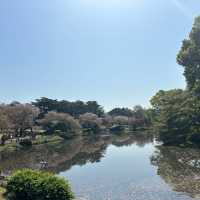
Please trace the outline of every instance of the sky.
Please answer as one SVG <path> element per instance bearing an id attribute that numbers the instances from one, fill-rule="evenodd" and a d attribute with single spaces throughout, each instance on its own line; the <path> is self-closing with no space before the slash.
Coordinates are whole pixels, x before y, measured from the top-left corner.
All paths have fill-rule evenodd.
<path id="1" fill-rule="evenodd" d="M 200 14 L 200 2 L 196 0 L 55 0 L 0 0 L 0 70 L 1 74 L 0 83 L 0 102 L 10 102 L 14 100 L 25 102 L 29 102 L 44 96 L 55 99 L 78 100 L 96 100 L 108 110 L 117 106 L 130 108 L 138 104 L 148 107 L 150 98 L 159 90 L 166 90 L 185 87 L 185 81 L 183 75 L 183 68 L 176 64 L 176 56 L 181 46 L 182 40 L 188 36 L 193 23 L 194 17 Z"/>

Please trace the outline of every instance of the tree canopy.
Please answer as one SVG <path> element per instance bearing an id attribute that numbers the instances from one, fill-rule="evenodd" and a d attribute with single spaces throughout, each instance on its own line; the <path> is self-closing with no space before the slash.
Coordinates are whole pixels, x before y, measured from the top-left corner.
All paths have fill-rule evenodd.
<path id="1" fill-rule="evenodd" d="M 79 100 L 74 102 L 63 100 L 60 101 L 51 99 L 45 97 L 41 97 L 43 98 L 38 99 L 34 102 L 32 102 L 33 105 L 39 108 L 41 112 L 40 117 L 42 118 L 46 113 L 50 111 L 54 111 L 63 113 L 67 113 L 75 117 L 88 112 L 89 113 L 93 113 L 99 116 L 102 116 L 104 113 L 103 107 L 99 105 L 96 101 L 90 101 L 84 102 Z"/>
<path id="2" fill-rule="evenodd" d="M 159 135 L 159 139 L 165 143 L 182 143 L 187 144 L 193 143 L 200 144 L 200 17 L 196 17 L 192 30 L 189 35 L 189 38 L 185 39 L 179 52 L 177 56 L 177 62 L 184 67 L 184 75 L 186 79 L 187 85 L 186 90 L 177 89 L 166 91 L 160 91 L 151 99 L 151 103 L 153 107 L 155 116 L 154 119 L 154 128 L 158 131 Z"/>
<path id="3" fill-rule="evenodd" d="M 180 51 L 177 56 L 177 62 L 184 67 L 184 75 L 186 79 L 187 83 L 188 89 L 193 91 L 198 95 L 200 95 L 200 16 L 195 19 L 195 21 L 192 30 L 189 35 L 189 38 L 184 40 Z"/>

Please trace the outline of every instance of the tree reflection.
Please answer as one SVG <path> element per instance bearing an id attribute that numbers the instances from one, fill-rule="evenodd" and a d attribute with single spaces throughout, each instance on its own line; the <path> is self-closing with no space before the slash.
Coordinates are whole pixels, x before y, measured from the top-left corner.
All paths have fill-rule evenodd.
<path id="1" fill-rule="evenodd" d="M 112 139 L 112 144 L 119 147 L 122 146 L 129 146 L 133 144 L 134 144 L 140 147 L 144 147 L 146 144 L 151 143 L 153 142 L 153 138 L 152 135 L 145 133 L 136 133 L 132 135 L 126 134 L 128 135 L 123 135 L 119 136 L 121 135 L 113 136 Z"/>
<path id="2" fill-rule="evenodd" d="M 190 196 L 195 197 L 200 196 L 200 150 L 196 149 L 186 149 L 176 147 L 172 147 L 160 146 L 161 147 L 157 147 L 157 149 L 153 156 L 151 158 L 151 163 L 159 168 L 157 170 L 158 175 L 160 175 L 166 183 L 168 183 L 175 191 L 188 193 Z"/>
<path id="3" fill-rule="evenodd" d="M 25 168 L 40 169 L 41 165 L 40 162 L 45 161 L 48 163 L 47 170 L 57 173 L 68 170 L 75 165 L 84 165 L 90 163 L 100 162 L 102 158 L 105 154 L 107 147 L 111 144 L 118 146 L 121 146 L 135 144 L 139 146 L 143 145 L 147 143 L 151 142 L 151 138 L 150 138 L 144 134 L 138 135 L 133 135 L 123 134 L 125 135 L 114 136 L 110 135 L 104 136 L 82 137 L 77 137 L 71 140 L 69 140 L 63 143 L 57 143 L 47 144 L 35 146 L 31 149 L 27 150 L 21 150 L 14 152 L 5 152 L 0 154 L 0 171 L 6 174 L 9 174 L 13 171 L 17 169 Z"/>

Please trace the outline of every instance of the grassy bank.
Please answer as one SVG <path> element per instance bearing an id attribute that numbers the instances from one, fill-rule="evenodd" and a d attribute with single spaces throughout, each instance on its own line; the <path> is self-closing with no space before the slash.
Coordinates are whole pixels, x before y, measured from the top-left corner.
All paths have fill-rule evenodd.
<path id="1" fill-rule="evenodd" d="M 33 145 L 45 144 L 46 143 L 59 142 L 65 140 L 59 136 L 55 135 L 47 136 L 43 135 L 39 135 L 39 137 L 38 135 L 35 141 L 34 139 L 33 143 L 32 141 Z"/>
<path id="2" fill-rule="evenodd" d="M 32 141 L 32 145 L 37 145 L 49 143 L 55 143 L 63 141 L 64 139 L 56 135 L 52 135 L 48 136 L 44 135 L 38 135 L 35 140 Z M 15 140 L 13 140 L 13 141 L 2 146 L 0 146 L 0 152 L 5 152 L 3 151 L 10 152 L 14 151 L 16 150 L 23 147 L 18 144 L 17 144 Z"/>

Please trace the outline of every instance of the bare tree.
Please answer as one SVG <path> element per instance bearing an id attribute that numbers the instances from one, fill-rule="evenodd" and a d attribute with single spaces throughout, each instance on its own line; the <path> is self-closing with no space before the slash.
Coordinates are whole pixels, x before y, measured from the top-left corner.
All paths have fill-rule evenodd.
<path id="1" fill-rule="evenodd" d="M 102 120 L 102 122 L 103 126 L 108 127 L 106 128 L 112 127 L 114 120 L 113 122 L 113 117 L 107 114 L 106 114 L 101 118 Z"/>
<path id="2" fill-rule="evenodd" d="M 125 116 L 117 116 L 112 119 L 114 119 L 114 123 L 120 125 L 128 125 L 129 118 Z"/>
<path id="3" fill-rule="evenodd" d="M 79 119 L 80 123 L 84 129 L 87 129 L 93 131 L 95 133 L 99 132 L 102 127 L 102 119 L 97 116 L 96 114 L 90 113 L 86 113 L 82 115 L 80 115 Z"/>
<path id="4" fill-rule="evenodd" d="M 32 133 L 32 128 L 39 113 L 39 112 L 38 108 L 35 107 L 30 104 L 16 104 L 14 105 L 10 105 L 6 106 L 6 111 L 8 118 L 12 125 L 12 127 L 17 135 L 17 136 L 21 136 L 23 135 L 25 130 L 30 129 Z"/>
<path id="5" fill-rule="evenodd" d="M 61 131 L 62 133 L 66 133 L 61 135 L 64 136 L 64 137 L 73 133 L 78 133 L 80 129 L 81 128 L 79 123 L 78 120 L 74 119 L 75 118 L 70 115 L 65 113 L 49 112 L 44 116 L 45 117 L 37 122 L 41 125 L 42 125 L 47 132 L 52 134 L 53 133 L 56 131 Z"/>
<path id="6" fill-rule="evenodd" d="M 0 132 L 3 133 L 4 131 L 9 129 L 10 125 L 10 124 L 6 111 L 5 107 L 6 109 L 6 106 L 4 105 L 0 105 Z"/>

